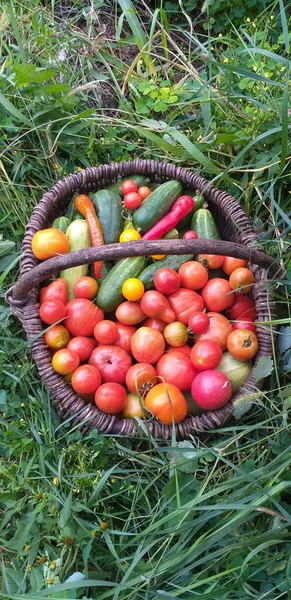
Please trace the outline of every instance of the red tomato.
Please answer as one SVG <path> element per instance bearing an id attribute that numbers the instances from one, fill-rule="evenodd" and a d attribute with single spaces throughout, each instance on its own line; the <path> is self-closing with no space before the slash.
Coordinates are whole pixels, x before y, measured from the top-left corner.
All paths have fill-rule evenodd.
<path id="1" fill-rule="evenodd" d="M 101 376 L 97 368 L 91 365 L 87 364 L 79 367 L 73 372 L 71 381 L 73 389 L 79 394 L 82 395 L 93 394 L 101 384 Z"/>
<path id="2" fill-rule="evenodd" d="M 110 345 L 101 345 L 93 350 L 89 360 L 89 364 L 95 366 L 101 374 L 103 382 L 124 383 L 126 374 L 132 364 L 132 359 L 126 351 L 116 346 Z"/>
<path id="3" fill-rule="evenodd" d="M 198 239 L 198 234 L 194 231 L 190 230 L 186 232 L 183 235 L 183 239 Z"/>
<path id="4" fill-rule="evenodd" d="M 193 398 L 197 405 L 206 410 L 214 410 L 222 407 L 230 400 L 232 392 L 231 384 L 228 378 L 222 372 L 215 370 L 210 370 L 199 373 L 194 380 L 191 387 L 191 393 Z"/>
<path id="5" fill-rule="evenodd" d="M 143 327 L 148 327 L 161 332 L 162 334 L 167 324 L 159 319 L 155 318 L 148 318 L 142 323 Z"/>
<path id="6" fill-rule="evenodd" d="M 184 289 L 180 288 L 178 291 L 170 295 L 168 299 L 172 310 L 174 311 L 177 320 L 187 325 L 190 316 L 193 312 L 198 311 L 202 312 L 204 308 L 204 302 L 201 296 L 196 292 L 192 290 L 188 289 Z"/>
<path id="7" fill-rule="evenodd" d="M 228 317 L 232 320 L 236 320 L 240 318 L 243 318 L 247 317 L 253 320 L 257 319 L 256 318 L 256 312 L 255 303 L 250 297 L 243 295 L 235 295 L 235 302 L 228 311 Z"/>
<path id="8" fill-rule="evenodd" d="M 246 294 L 252 291 L 253 285 L 255 281 L 254 277 L 250 269 L 244 268 L 239 268 L 234 270 L 230 276 L 229 281 L 230 285 L 232 289 L 237 290 L 242 294 Z"/>
<path id="9" fill-rule="evenodd" d="M 258 340 L 256 334 L 251 331 L 242 329 L 237 329 L 231 333 L 228 337 L 227 344 L 227 348 L 230 353 L 237 359 L 242 361 L 246 361 L 250 360 L 254 357 L 258 350 Z"/>
<path id="10" fill-rule="evenodd" d="M 226 317 L 219 313 L 211 312 L 208 315 L 210 322 L 207 331 L 201 334 L 196 334 L 194 339 L 196 343 L 200 340 L 213 340 L 217 342 L 221 347 L 222 351 L 226 350 L 227 344 L 227 340 L 228 336 L 232 331 L 232 326 L 230 322 Z"/>
<path id="11" fill-rule="evenodd" d="M 135 394 L 139 391 L 141 395 L 145 394 L 157 383 L 156 372 L 155 368 L 151 365 L 147 363 L 137 363 L 131 367 L 128 371 L 126 375 L 126 385 L 131 392 Z"/>
<path id="12" fill-rule="evenodd" d="M 117 414 L 121 412 L 125 407 L 127 402 L 127 396 L 125 388 L 121 384 L 117 383 L 108 382 L 100 386 L 97 390 L 95 394 L 95 403 L 100 410 L 106 413 L 113 414 Z"/>
<path id="13" fill-rule="evenodd" d="M 58 373 L 62 375 L 66 375 L 71 373 L 75 371 L 78 367 L 80 362 L 79 355 L 75 351 L 64 348 L 56 352 L 52 358 L 52 366 L 54 370 Z"/>
<path id="14" fill-rule="evenodd" d="M 69 350 L 74 350 L 79 356 L 81 363 L 88 360 L 95 346 L 92 338 L 82 336 L 78 336 L 73 338 L 69 342 L 67 346 Z"/>
<path id="15" fill-rule="evenodd" d="M 97 281 L 93 278 L 88 276 L 83 276 L 76 281 L 73 287 L 74 292 L 77 298 L 82 298 L 91 300 L 95 298 L 98 290 L 98 285 Z"/>
<path id="16" fill-rule="evenodd" d="M 66 307 L 61 301 L 57 300 L 47 300 L 41 304 L 39 312 L 41 320 L 45 323 L 51 325 L 62 319 L 66 316 Z"/>
<path id="17" fill-rule="evenodd" d="M 131 341 L 131 350 L 134 357 L 138 362 L 144 362 L 152 364 L 156 363 L 162 355 L 165 349 L 165 342 L 163 336 L 159 331 L 146 327 L 141 327 L 133 334 Z"/>
<path id="18" fill-rule="evenodd" d="M 201 295 L 204 301 L 206 307 L 208 311 L 220 312 L 225 310 L 234 304 L 235 300 L 235 295 L 232 290 L 228 281 L 224 279 L 220 278 L 215 278 L 208 281 L 201 291 Z"/>
<path id="19" fill-rule="evenodd" d="M 188 339 L 187 329 L 186 325 L 180 322 L 176 321 L 169 324 L 165 327 L 163 334 L 166 341 L 170 345 L 175 347 L 179 347 L 185 345 Z"/>
<path id="20" fill-rule="evenodd" d="M 64 326 L 59 324 L 60 325 L 55 325 L 48 330 L 44 334 L 44 340 L 47 346 L 53 349 L 57 349 L 57 350 L 67 347 L 70 337 L 69 333 Z"/>
<path id="21" fill-rule="evenodd" d="M 80 298 L 72 300 L 67 304 L 67 317 L 65 322 L 67 330 L 74 336 L 83 336 L 88 337 L 93 336 L 95 325 L 100 321 L 104 319 L 103 313 L 98 306 L 89 300 Z"/>
<path id="22" fill-rule="evenodd" d="M 247 265 L 247 261 L 245 260 L 225 256 L 222 266 L 223 271 L 228 275 L 232 275 L 230 274 L 236 269 L 242 267 L 246 267 Z"/>
<path id="23" fill-rule="evenodd" d="M 220 345 L 216 341 L 212 340 L 199 340 L 194 346 L 191 351 L 190 358 L 195 368 L 200 371 L 204 371 L 214 369 L 218 366 L 222 358 L 222 350 Z"/>
<path id="24" fill-rule="evenodd" d="M 152 290 L 145 292 L 141 299 L 140 305 L 142 310 L 148 317 L 161 319 L 167 323 L 172 323 L 175 319 L 175 314 L 171 308 L 169 304 L 168 300 L 164 295 L 157 291 Z"/>
<path id="25" fill-rule="evenodd" d="M 116 322 L 116 324 L 118 331 L 118 337 L 115 343 L 115 345 L 123 349 L 124 350 L 129 354 L 131 354 L 131 339 L 134 333 L 136 332 L 137 328 L 133 326 L 129 325 L 121 324 L 123 323 Z"/>
<path id="26" fill-rule="evenodd" d="M 122 323 L 128 325 L 134 325 L 139 323 L 144 320 L 146 316 L 141 309 L 140 304 L 135 301 L 127 301 L 120 304 L 116 310 L 115 315 L 117 320 Z"/>
<path id="27" fill-rule="evenodd" d="M 62 302 L 62 303 L 66 305 L 68 301 L 68 282 L 61 278 L 58 278 L 46 287 L 40 290 L 40 304 L 48 300 L 58 300 Z"/>
<path id="28" fill-rule="evenodd" d="M 207 271 L 204 266 L 197 261 L 188 261 L 180 267 L 178 272 L 180 276 L 181 286 L 188 289 L 193 290 L 199 290 L 203 288 L 208 280 L 208 275 Z"/>
<path id="29" fill-rule="evenodd" d="M 138 193 L 139 193 L 143 200 L 148 197 L 151 193 L 151 191 L 149 187 L 145 186 L 140 186 L 142 187 L 138 188 Z"/>
<path id="30" fill-rule="evenodd" d="M 154 277 L 154 285 L 157 291 L 165 295 L 170 294 L 175 292 L 179 289 L 180 285 L 180 277 L 178 273 L 174 270 L 170 268 L 165 267 L 158 270 Z"/>
<path id="31" fill-rule="evenodd" d="M 121 190 L 123 195 L 126 195 L 133 192 L 137 192 L 138 188 L 137 184 L 132 180 L 127 180 L 123 182 L 121 186 Z"/>
<path id="32" fill-rule="evenodd" d="M 95 325 L 94 332 L 94 336 L 97 341 L 101 344 L 110 345 L 115 343 L 118 337 L 118 329 L 116 323 L 110 320 L 103 320 Z"/>
<path id="33" fill-rule="evenodd" d="M 145 406 L 149 412 L 156 416 L 158 420 L 167 425 L 171 425 L 173 422 L 176 424 L 181 422 L 185 417 L 188 411 L 187 403 L 181 391 L 175 385 L 162 383 L 153 387 L 147 395 L 145 401 Z"/>
<path id="34" fill-rule="evenodd" d="M 220 255 L 199 254 L 197 260 L 206 268 L 210 270 L 212 270 L 217 269 L 221 267 L 224 261 L 225 257 Z"/>
<path id="35" fill-rule="evenodd" d="M 138 208 L 141 204 L 142 203 L 142 199 L 141 195 L 137 192 L 133 192 L 126 194 L 124 197 L 124 206 L 130 210 L 134 210 Z"/>
<path id="36" fill-rule="evenodd" d="M 254 333 L 256 333 L 256 326 L 251 318 L 241 318 L 241 319 L 236 321 L 232 324 L 233 330 L 240 329 L 249 330 L 253 332 Z"/>
<path id="37" fill-rule="evenodd" d="M 139 417 L 141 419 L 145 418 L 144 417 L 142 408 L 143 406 L 143 401 L 136 394 L 132 393 L 131 393 L 127 395 L 127 400 L 125 408 L 122 411 L 122 417 L 131 419 L 135 417 Z"/>
<path id="38" fill-rule="evenodd" d="M 170 352 L 179 352 L 188 357 L 190 357 L 191 351 L 191 347 L 185 344 L 185 345 L 179 347 L 169 346 L 167 350 L 168 354 Z"/>
<path id="39" fill-rule="evenodd" d="M 165 354 L 161 357 L 156 366 L 157 375 L 162 378 L 162 381 L 175 385 L 181 391 L 185 391 L 190 389 L 193 380 L 198 373 L 197 369 L 194 366 L 189 357 L 183 354 L 177 350 L 176 352 L 173 351 Z"/>
<path id="40" fill-rule="evenodd" d="M 204 333 L 208 328 L 210 323 L 209 318 L 207 314 L 203 312 L 193 312 L 190 316 L 188 321 L 188 325 L 195 334 Z"/>

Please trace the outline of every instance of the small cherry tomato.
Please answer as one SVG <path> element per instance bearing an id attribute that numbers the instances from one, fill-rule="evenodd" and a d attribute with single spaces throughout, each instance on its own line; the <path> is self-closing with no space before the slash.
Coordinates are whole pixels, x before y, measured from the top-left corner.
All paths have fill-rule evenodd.
<path id="1" fill-rule="evenodd" d="M 157 383 L 156 372 L 155 368 L 151 364 L 147 363 L 138 363 L 134 365 L 127 371 L 125 381 L 128 388 L 132 393 L 136 394 L 138 390 L 141 395 L 145 394 Z"/>
<path id="2" fill-rule="evenodd" d="M 121 186 L 121 190 L 123 195 L 126 195 L 133 192 L 137 192 L 138 188 L 137 184 L 132 180 L 127 180 L 123 182 Z"/>
<path id="3" fill-rule="evenodd" d="M 41 304 L 39 312 L 41 320 L 45 323 L 51 325 L 62 319 L 66 316 L 66 307 L 61 301 L 57 300 L 47 300 Z"/>
<path id="4" fill-rule="evenodd" d="M 118 383 L 109 382 L 101 385 L 97 390 L 95 394 L 95 403 L 100 410 L 106 413 L 113 414 L 117 414 L 121 412 L 125 407 L 127 402 L 127 394 L 125 389 L 122 385 Z"/>
<path id="5" fill-rule="evenodd" d="M 144 293 L 144 286 L 143 284 L 139 279 L 135 278 L 129 278 L 123 283 L 122 288 L 122 293 L 125 298 L 130 301 L 136 301 L 140 299 L 143 295 Z"/>
<path id="6" fill-rule="evenodd" d="M 245 317 L 247 318 L 242 318 L 236 321 L 232 324 L 233 330 L 242 329 L 249 330 L 253 332 L 254 333 L 256 333 L 256 326 L 253 321 L 252 319 Z"/>
<path id="7" fill-rule="evenodd" d="M 199 254 L 197 260 L 206 268 L 210 270 L 212 270 L 217 269 L 221 267 L 224 261 L 225 257 L 220 255 Z"/>
<path id="8" fill-rule="evenodd" d="M 141 309 L 140 304 L 136 302 L 127 301 L 120 304 L 117 308 L 115 314 L 117 320 L 121 323 L 128 325 L 135 325 L 139 323 L 144 320 L 146 316 Z"/>
<path id="9" fill-rule="evenodd" d="M 124 196 L 124 206 L 130 210 L 134 210 L 138 208 L 141 204 L 142 202 L 142 198 L 139 193 L 135 192 L 131 192 Z"/>
<path id="10" fill-rule="evenodd" d="M 220 346 L 216 341 L 212 340 L 201 340 L 196 343 L 193 347 L 191 351 L 190 358 L 195 368 L 201 371 L 211 370 L 216 368 L 219 364 L 222 358 L 222 350 Z"/>
<path id="11" fill-rule="evenodd" d="M 110 345 L 115 343 L 118 337 L 118 330 L 117 326 L 114 321 L 108 320 L 103 320 L 96 324 L 94 331 L 94 336 L 97 341 L 101 344 Z"/>
<path id="12" fill-rule="evenodd" d="M 66 305 L 68 301 L 68 285 L 67 281 L 61 278 L 58 278 L 46 287 L 40 290 L 40 304 L 48 300 L 58 300 L 62 302 L 62 303 Z"/>
<path id="13" fill-rule="evenodd" d="M 155 260 L 160 260 L 164 259 L 166 255 L 152 255 L 151 258 Z"/>
<path id="14" fill-rule="evenodd" d="M 73 389 L 79 394 L 81 395 L 94 394 L 98 388 L 101 384 L 101 376 L 97 368 L 92 365 L 85 364 L 79 367 L 73 372 L 71 381 Z"/>
<path id="15" fill-rule="evenodd" d="M 52 358 L 52 366 L 54 370 L 58 373 L 62 375 L 67 375 L 75 371 L 78 367 L 80 362 L 79 355 L 75 351 L 64 348 L 56 352 Z"/>
<path id="16" fill-rule="evenodd" d="M 188 240 L 194 239 L 198 239 L 198 234 L 194 231 L 190 230 L 186 232 L 183 235 L 183 239 L 190 239 Z"/>
<path id="17" fill-rule="evenodd" d="M 207 370 L 209 371 L 200 372 L 195 378 L 192 384 L 191 391 L 192 396 L 197 405 L 206 410 L 214 410 L 222 407 L 231 399 L 232 389 L 230 381 L 223 373 L 217 370 Z"/>
<path id="18" fill-rule="evenodd" d="M 40 230 L 35 233 L 32 239 L 31 245 L 33 254 L 40 260 L 45 260 L 61 254 L 66 254 L 69 250 L 69 243 L 68 239 L 64 233 L 60 230 L 56 228 L 50 228 L 48 229 Z"/>
<path id="19" fill-rule="evenodd" d="M 145 401 L 145 406 L 147 410 L 157 417 L 158 420 L 167 425 L 171 425 L 173 423 L 180 423 L 185 417 L 188 411 L 187 403 L 181 391 L 175 385 L 168 383 L 162 383 L 153 387 L 147 395 Z"/>
<path id="20" fill-rule="evenodd" d="M 180 278 L 181 286 L 187 289 L 194 290 L 199 290 L 203 288 L 208 280 L 208 275 L 207 271 L 204 266 L 197 261 L 188 261 L 180 267 L 178 271 Z"/>
<path id="21" fill-rule="evenodd" d="M 179 289 L 180 285 L 180 277 L 178 273 L 174 270 L 170 268 L 165 267 L 160 269 L 156 272 L 154 278 L 154 285 L 157 291 L 158 291 L 165 295 L 170 294 L 175 292 Z"/>
<path id="22" fill-rule="evenodd" d="M 70 335 L 66 328 L 60 324 L 59 325 L 55 325 L 48 330 L 44 334 L 44 340 L 46 344 L 49 348 L 56 349 L 58 350 L 66 347 L 70 339 Z"/>
<path id="23" fill-rule="evenodd" d="M 222 265 L 222 269 L 227 275 L 231 275 L 232 272 L 238 268 L 242 268 L 247 266 L 247 261 L 245 260 L 235 258 L 226 256 Z"/>
<path id="24" fill-rule="evenodd" d="M 238 291 L 238 293 L 243 294 L 248 294 L 252 290 L 255 280 L 253 275 L 250 269 L 244 268 L 239 268 L 234 270 L 230 276 L 229 281 L 231 288 Z"/>
<path id="25" fill-rule="evenodd" d="M 133 229 L 126 229 L 126 230 L 122 232 L 119 238 L 119 242 L 122 243 L 139 240 L 141 239 L 141 235 L 140 234 L 137 230 Z"/>
<path id="26" fill-rule="evenodd" d="M 96 296 L 98 289 L 98 284 L 96 280 L 91 277 L 87 276 L 83 276 L 76 281 L 73 287 L 74 292 L 77 298 L 83 298 L 91 300 Z"/>
<path id="27" fill-rule="evenodd" d="M 255 320 L 256 316 L 256 310 L 255 303 L 249 296 L 243 295 L 235 295 L 235 301 L 228 311 L 228 318 L 232 320 L 236 320 L 240 318 L 244 318 L 246 317 L 250 319 Z"/>
<path id="28" fill-rule="evenodd" d="M 96 341 L 91 338 L 83 336 L 78 336 L 71 339 L 68 344 L 67 348 L 76 352 L 79 356 L 81 363 L 88 360 L 95 346 L 94 342 Z"/>
<path id="29" fill-rule="evenodd" d="M 166 342 L 172 346 L 177 347 L 184 346 L 188 339 L 187 327 L 183 322 L 176 321 L 166 325 L 163 334 Z"/>
<path id="30" fill-rule="evenodd" d="M 135 417 L 140 417 L 138 418 L 143 419 L 143 403 L 141 399 L 135 394 L 131 393 L 127 395 L 127 400 L 125 408 L 122 411 L 122 417 L 125 418 L 131 419 Z"/>
<path id="31" fill-rule="evenodd" d="M 193 332 L 198 334 L 200 333 L 204 333 L 208 329 L 210 322 L 210 320 L 207 314 L 203 312 L 200 312 L 196 311 L 198 312 L 193 312 L 190 316 L 188 321 L 188 325 Z"/>
<path id="32" fill-rule="evenodd" d="M 246 361 L 250 360 L 254 357 L 258 350 L 258 340 L 256 334 L 249 330 L 237 329 L 231 333 L 228 337 L 227 342 L 227 348 L 230 353 L 235 358 L 242 361 Z"/>
<path id="33" fill-rule="evenodd" d="M 141 186 L 138 190 L 138 192 L 142 198 L 143 200 L 148 197 L 151 193 L 151 191 L 149 187 L 145 186 Z"/>

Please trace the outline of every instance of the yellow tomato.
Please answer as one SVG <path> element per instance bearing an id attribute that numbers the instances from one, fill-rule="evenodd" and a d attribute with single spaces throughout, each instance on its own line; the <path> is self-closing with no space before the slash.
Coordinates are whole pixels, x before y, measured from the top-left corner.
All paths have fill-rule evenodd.
<path id="1" fill-rule="evenodd" d="M 122 412 L 123 419 L 124 418 L 128 418 L 130 419 L 136 416 L 142 419 L 143 419 L 143 413 L 142 409 L 143 401 L 139 400 L 138 396 L 132 393 L 131 393 L 127 395 L 127 402 L 125 407 Z"/>
<path id="2" fill-rule="evenodd" d="M 152 255 L 152 257 L 151 258 L 155 260 L 160 260 L 164 259 L 166 255 Z"/>
<path id="3" fill-rule="evenodd" d="M 40 260 L 45 260 L 58 255 L 68 253 L 69 249 L 69 243 L 68 239 L 64 233 L 60 230 L 56 228 L 48 228 L 50 229 L 41 230 L 35 233 L 32 239 L 32 251 L 35 256 Z"/>
<path id="4" fill-rule="evenodd" d="M 144 293 L 144 286 L 142 282 L 138 279 L 136 278 L 128 278 L 124 283 L 122 287 L 122 293 L 125 298 L 130 301 L 136 301 L 140 299 L 143 295 Z"/>
<path id="5" fill-rule="evenodd" d="M 131 229 L 127 229 L 121 233 L 119 240 L 122 244 L 124 242 L 135 241 L 141 239 L 141 235 L 140 234 L 137 230 Z"/>

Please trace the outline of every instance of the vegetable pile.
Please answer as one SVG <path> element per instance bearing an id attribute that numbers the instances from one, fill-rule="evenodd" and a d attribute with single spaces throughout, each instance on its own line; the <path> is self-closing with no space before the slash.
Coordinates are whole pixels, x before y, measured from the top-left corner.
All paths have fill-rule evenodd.
<path id="1" fill-rule="evenodd" d="M 197 414 L 222 407 L 248 378 L 258 347 L 255 321 L 256 315 L 255 305 L 250 295 L 255 279 L 245 260 L 222 256 L 201 254 L 197 255 L 136 257 L 75 267 L 66 270 L 40 290 L 40 315 L 45 327 L 44 340 L 51 352 L 53 369 L 65 378 L 86 402 L 95 402 L 99 410 L 125 418 L 154 416 L 164 424 L 180 423 L 187 414 Z M 55 220 L 51 228 L 37 232 L 32 239 L 32 251 L 39 260 L 46 260 L 54 256 L 92 246 L 143 239 L 179 238 L 192 239 L 198 238 L 221 239 L 213 215 L 204 205 L 204 199 L 183 192 L 181 182 L 171 181 L 161 184 L 152 184 L 141 174 L 87 196 L 83 194 L 71 199 L 66 216 Z"/>

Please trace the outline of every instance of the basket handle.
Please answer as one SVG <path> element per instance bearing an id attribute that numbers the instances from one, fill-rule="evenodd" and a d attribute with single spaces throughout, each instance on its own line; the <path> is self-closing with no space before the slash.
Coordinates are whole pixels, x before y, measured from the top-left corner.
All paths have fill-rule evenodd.
<path id="1" fill-rule="evenodd" d="M 196 239 L 198 240 L 174 240 L 136 241 L 106 245 L 99 247 L 89 248 L 62 255 L 57 256 L 39 264 L 23 275 L 13 287 L 7 293 L 7 302 L 20 306 L 27 304 L 29 292 L 43 280 L 65 269 L 90 263 L 137 256 L 149 256 L 157 254 L 173 255 L 194 254 L 198 253 L 224 255 L 243 259 L 268 271 L 269 279 L 284 278 L 285 271 L 275 262 L 273 258 L 261 250 L 254 247 L 246 247 L 237 243 L 220 240 Z"/>

